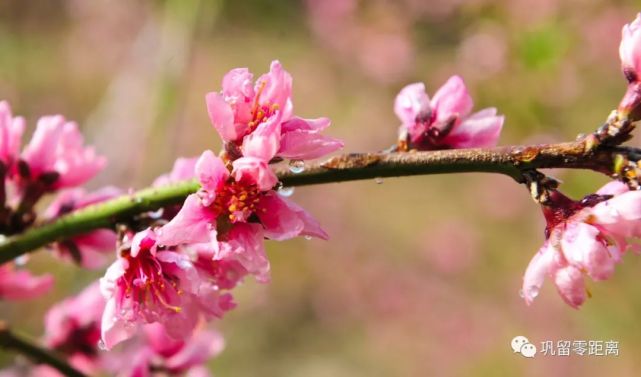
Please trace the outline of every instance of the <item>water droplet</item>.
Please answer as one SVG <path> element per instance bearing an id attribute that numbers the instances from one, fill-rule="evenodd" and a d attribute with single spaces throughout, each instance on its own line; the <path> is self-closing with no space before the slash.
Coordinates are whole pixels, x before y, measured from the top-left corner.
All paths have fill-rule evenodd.
<path id="1" fill-rule="evenodd" d="M 102 339 L 98 341 L 97 346 L 100 350 L 105 351 L 107 350 L 107 348 L 103 340 Z"/>
<path id="2" fill-rule="evenodd" d="M 289 163 L 289 169 L 292 173 L 297 174 L 302 173 L 305 169 L 305 165 L 304 161 L 300 160 L 291 160 Z"/>
<path id="3" fill-rule="evenodd" d="M 278 194 L 284 197 L 289 197 L 293 195 L 294 191 L 294 187 L 281 187 L 278 191 L 277 190 Z"/>
<path id="4" fill-rule="evenodd" d="M 384 182 L 382 177 L 376 177 L 375 179 L 375 183 L 378 184 L 382 184 Z"/>
<path id="5" fill-rule="evenodd" d="M 162 216 L 164 211 L 163 208 L 160 208 L 160 209 L 148 213 L 149 217 L 153 219 L 160 219 Z"/>
<path id="6" fill-rule="evenodd" d="M 303 239 L 308 240 L 312 240 L 312 237 L 308 235 L 307 235 L 303 237 L 305 238 Z"/>
<path id="7" fill-rule="evenodd" d="M 531 299 L 533 299 L 537 297 L 539 293 L 539 288 L 535 286 L 531 286 L 528 288 L 528 292 Z"/>
<path id="8" fill-rule="evenodd" d="M 14 260 L 14 262 L 16 266 L 25 266 L 29 259 L 28 255 L 25 255 L 27 254 L 16 257 Z"/>
<path id="9" fill-rule="evenodd" d="M 524 293 L 522 289 L 521 290 L 520 288 L 518 293 L 521 298 L 525 298 L 525 297 Z"/>

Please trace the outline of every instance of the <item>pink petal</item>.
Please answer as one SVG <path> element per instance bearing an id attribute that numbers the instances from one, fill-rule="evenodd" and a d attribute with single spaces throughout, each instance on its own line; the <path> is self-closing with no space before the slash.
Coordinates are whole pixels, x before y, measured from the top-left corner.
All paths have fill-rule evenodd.
<path id="1" fill-rule="evenodd" d="M 394 112 L 404 125 L 409 129 L 413 128 L 418 118 L 427 114 L 431 111 L 430 102 L 423 83 L 414 83 L 406 86 L 400 91 L 395 100 L 394 107 Z"/>
<path id="2" fill-rule="evenodd" d="M 265 230 L 265 236 L 270 239 L 277 240 L 286 240 L 301 235 L 307 235 L 323 239 L 328 239 L 328 235 L 321 228 L 318 222 L 301 207 L 286 199 L 281 197 L 274 192 L 270 192 L 262 198 L 258 206 L 257 214 Z"/>
<path id="3" fill-rule="evenodd" d="M 248 157 L 254 157 L 268 162 L 275 156 L 279 149 L 280 145 L 280 141 L 281 129 L 279 119 L 275 116 L 273 116 L 260 124 L 251 134 L 245 137 L 242 146 L 243 156 Z"/>
<path id="4" fill-rule="evenodd" d="M 611 195 L 615 196 L 629 191 L 629 187 L 624 183 L 618 180 L 614 180 L 609 182 L 599 189 L 596 193 L 598 195 Z"/>
<path id="5" fill-rule="evenodd" d="M 133 336 L 137 331 L 137 327 L 132 324 L 125 323 L 125 321 L 118 315 L 115 298 L 112 298 L 107 301 L 101 322 L 101 338 L 105 349 L 108 350 L 112 349 L 115 345 Z"/>
<path id="6" fill-rule="evenodd" d="M 165 362 L 165 366 L 170 370 L 176 372 L 181 372 L 186 371 L 193 367 L 201 365 L 207 362 L 207 360 L 219 354 L 224 349 L 224 341 L 222 337 L 218 332 L 212 331 L 204 331 L 193 334 L 195 335 L 186 341 L 184 346 L 179 352 L 168 358 Z"/>
<path id="7" fill-rule="evenodd" d="M 559 293 L 565 302 L 572 307 L 576 309 L 585 301 L 587 297 L 585 284 L 583 276 L 580 270 L 572 266 L 567 266 L 557 270 L 554 275 L 554 282 Z"/>
<path id="8" fill-rule="evenodd" d="M 6 164 L 10 164 L 17 159 L 22 137 L 24 131 L 25 125 L 24 119 L 19 117 L 14 118 L 12 114 L 11 109 L 8 102 L 4 101 L 0 101 L 0 160 Z"/>
<path id="9" fill-rule="evenodd" d="M 260 86 L 264 85 L 260 98 L 260 104 L 278 105 L 281 119 L 286 120 L 291 116 L 291 106 L 292 78 L 290 74 L 283 69 L 279 61 L 276 60 L 271 62 L 269 73 L 263 75 L 256 81 L 256 89 L 257 95 Z"/>
<path id="10" fill-rule="evenodd" d="M 265 191 L 272 189 L 278 183 L 278 179 L 277 177 L 270 167 L 267 161 L 253 157 L 243 157 L 233 161 L 233 170 L 232 174 L 235 180 L 239 182 L 247 182 L 251 184 L 256 184 L 260 191 Z"/>
<path id="11" fill-rule="evenodd" d="M 289 132 L 301 130 L 308 131 L 321 131 L 328 127 L 331 123 L 330 119 L 325 117 L 313 119 L 305 119 L 297 117 L 294 117 L 282 123 L 281 127 L 281 131 L 283 134 Z"/>
<path id="12" fill-rule="evenodd" d="M 439 122 L 443 122 L 453 115 L 457 115 L 460 119 L 468 115 L 473 107 L 473 102 L 462 79 L 458 76 L 452 76 L 435 94 L 432 100 L 432 106 L 436 114 L 436 120 Z"/>
<path id="13" fill-rule="evenodd" d="M 163 226 L 156 232 L 159 244 L 170 246 L 186 243 L 208 242 L 215 238 L 215 230 L 214 226 L 217 215 L 210 209 L 203 206 L 197 194 L 191 194 L 186 199 L 182 207 L 176 216 L 168 223 Z"/>
<path id="14" fill-rule="evenodd" d="M 34 276 L 29 272 L 25 270 L 15 270 L 12 265 L 6 264 L 0 267 L 0 298 L 7 300 L 17 300 L 34 298 L 47 292 L 52 288 L 54 281 L 53 276 L 47 274 L 40 276 Z"/>
<path id="15" fill-rule="evenodd" d="M 280 143 L 280 148 L 278 155 L 284 158 L 299 160 L 307 160 L 319 158 L 340 149 L 344 146 L 343 142 L 337 139 L 322 135 L 315 131 L 297 130 L 283 134 Z"/>
<path id="16" fill-rule="evenodd" d="M 497 109 L 492 108 L 481 111 L 462 121 L 460 124 L 456 125 L 443 141 L 444 143 L 453 148 L 493 147 L 497 144 L 502 128 L 504 120 L 504 116 L 495 116 Z"/>
<path id="17" fill-rule="evenodd" d="M 255 95 L 253 87 L 253 76 L 247 68 L 236 68 L 231 70 L 223 77 L 222 88 L 223 95 L 230 98 L 235 102 L 243 101 L 246 99 L 253 99 Z"/>
<path id="18" fill-rule="evenodd" d="M 257 281 L 264 283 L 269 282 L 269 275 L 270 265 L 265 253 L 263 241 L 264 236 L 261 226 L 257 224 L 245 223 L 235 223 L 228 235 L 228 240 L 221 246 L 221 252 L 217 257 L 226 259 L 231 258 L 236 260 L 241 263 L 246 270 L 255 276 Z"/>
<path id="19" fill-rule="evenodd" d="M 218 132 L 221 138 L 225 141 L 232 141 L 236 140 L 242 136 L 246 128 L 246 125 L 241 123 L 235 124 L 234 121 L 234 113 L 231 107 L 219 93 L 211 92 L 206 95 L 206 100 L 207 108 L 211 123 Z"/>
<path id="20" fill-rule="evenodd" d="M 624 26 L 622 30 L 622 38 L 619 51 L 623 69 L 631 69 L 638 77 L 641 72 L 641 13 L 639 13 L 633 22 Z"/>
<path id="21" fill-rule="evenodd" d="M 221 159 L 214 155 L 214 154 L 211 150 L 207 150 L 201 155 L 196 164 L 195 169 L 196 175 L 203 189 L 207 191 L 210 196 L 214 194 L 225 182 L 229 176 L 229 172 Z M 214 197 L 210 197 L 210 201 L 214 199 Z"/>
<path id="22" fill-rule="evenodd" d="M 567 225 L 566 229 L 562 236 L 561 243 L 563 253 L 568 262 L 578 269 L 587 271 L 588 275 L 595 280 L 604 280 L 609 278 L 614 271 L 614 267 L 617 260 L 611 255 L 609 250 L 600 238 L 601 232 L 593 226 L 583 223 L 573 223 Z M 617 252 L 616 257 L 619 257 Z"/>
<path id="23" fill-rule="evenodd" d="M 533 257 L 527 268 L 523 278 L 522 295 L 527 305 L 528 303 L 529 306 L 538 295 L 543 284 L 545 278 L 554 268 L 554 255 L 555 251 L 553 247 L 546 241 L 539 251 Z"/>
<path id="24" fill-rule="evenodd" d="M 156 244 L 156 234 L 149 228 L 135 234 L 132 240 L 130 255 L 135 259 L 141 250 L 147 250 L 152 252 L 152 254 L 155 253 L 157 247 Z"/>
<path id="25" fill-rule="evenodd" d="M 59 115 L 57 116 L 46 116 L 39 119 L 35 130 L 29 143 L 25 148 L 22 154 L 22 159 L 28 163 L 33 174 L 38 175 L 44 172 L 53 171 L 53 167 L 55 162 L 57 147 L 63 132 L 63 126 L 65 122 L 65 118 Z"/>

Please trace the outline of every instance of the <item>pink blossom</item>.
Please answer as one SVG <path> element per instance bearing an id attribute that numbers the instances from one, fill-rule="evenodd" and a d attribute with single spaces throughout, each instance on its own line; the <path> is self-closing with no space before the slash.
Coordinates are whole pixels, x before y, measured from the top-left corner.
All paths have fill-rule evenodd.
<path id="1" fill-rule="evenodd" d="M 639 13 L 634 21 L 629 24 L 626 24 L 622 29 L 622 38 L 619 49 L 623 72 L 630 82 L 634 82 L 638 81 L 641 74 L 641 13 Z"/>
<path id="2" fill-rule="evenodd" d="M 54 281 L 52 276 L 48 274 L 43 275 L 38 277 L 31 275 L 28 271 L 16 269 L 14 265 L 10 263 L 0 265 L 0 300 L 17 300 L 34 298 L 43 294 L 50 290 Z"/>
<path id="3" fill-rule="evenodd" d="M 205 365 L 207 361 L 220 353 L 224 347 L 224 340 L 218 332 L 211 330 L 199 329 L 190 337 L 180 340 L 173 339 L 162 326 L 155 324 L 144 326 L 141 336 L 137 338 L 135 343 L 129 346 L 127 354 L 111 363 L 110 369 L 118 372 L 119 377 L 150 377 L 155 376 L 157 372 L 173 376 L 210 376 Z"/>
<path id="4" fill-rule="evenodd" d="M 194 157 L 192 158 L 179 158 L 175 161 L 172 169 L 170 173 L 159 176 L 152 184 L 153 187 L 157 187 L 164 186 L 169 184 L 192 179 L 195 177 L 195 168 L 198 157 Z"/>
<path id="5" fill-rule="evenodd" d="M 53 181 L 50 185 L 49 189 L 57 189 L 81 185 L 97 174 L 106 164 L 106 158 L 97 155 L 93 147 L 85 147 L 83 138 L 75 123 L 66 121 L 64 117 L 58 115 L 41 117 L 31 140 L 22 153 L 22 160 L 27 164 L 29 171 L 29 178 L 36 180 L 46 174 L 55 174 Z"/>
<path id="6" fill-rule="evenodd" d="M 600 189 L 595 195 L 589 196 L 580 202 L 574 202 L 558 192 L 554 192 L 551 199 L 555 206 L 544 208 L 544 212 L 548 221 L 547 238 L 543 246 L 531 261 L 524 275 L 522 293 L 526 303 L 530 304 L 538 294 L 546 275 L 551 278 L 564 301 L 574 308 L 578 308 L 589 295 L 585 286 L 584 276 L 588 276 L 595 281 L 609 279 L 613 273 L 615 265 L 620 262 L 622 254 L 634 246 L 627 244 L 627 239 L 641 236 L 641 227 L 637 224 L 641 217 L 641 191 L 628 191 L 624 183 L 612 182 Z"/>
<path id="7" fill-rule="evenodd" d="M 504 116 L 497 116 L 496 108 L 487 108 L 470 115 L 473 106 L 473 102 L 461 78 L 457 76 L 453 76 L 438 90 L 431 101 L 425 90 L 424 84 L 420 83 L 411 84 L 402 89 L 396 98 L 394 109 L 402 124 L 401 129 L 401 137 L 403 141 L 407 141 L 410 148 L 423 150 L 482 147 L 495 146 L 498 141 L 504 120 Z"/>
<path id="8" fill-rule="evenodd" d="M 156 243 L 156 235 L 150 228 L 135 235 L 131 241 L 130 249 L 123 250 L 122 255 L 108 268 L 104 277 L 100 280 L 102 292 L 107 301 L 101 324 L 102 340 L 106 348 L 110 349 L 116 344 L 132 336 L 140 325 L 157 322 L 166 327 L 169 334 L 176 339 L 184 338 L 190 334 L 199 319 L 197 296 L 200 283 L 198 273 L 187 256 L 171 250 L 159 249 Z"/>
<path id="9" fill-rule="evenodd" d="M 321 135 L 320 131 L 330 125 L 326 118 L 308 120 L 292 116 L 293 107 L 291 99 L 292 85 L 291 75 L 281 67 L 280 61 L 272 61 L 269 73 L 262 75 L 253 85 L 253 75 L 245 68 L 236 68 L 227 73 L 223 79 L 221 93 L 213 92 L 207 94 L 206 101 L 211 122 L 225 142 L 231 142 L 243 147 L 244 157 L 247 146 L 243 138 L 261 132 L 261 137 L 254 138 L 253 143 L 270 142 L 269 147 L 275 149 L 266 153 L 270 158 L 261 157 L 265 162 L 277 155 L 284 158 L 299 159 L 317 158 L 342 148 L 343 143 L 336 139 Z"/>
<path id="10" fill-rule="evenodd" d="M 115 248 L 116 242 L 116 236 L 113 231 L 105 229 L 100 229 L 61 242 L 57 242 L 52 245 L 57 254 L 63 258 L 68 259 L 72 259 L 77 263 L 86 268 L 97 268 L 101 267 L 108 261 L 107 256 L 111 254 Z M 74 210 L 98 203 L 115 197 L 123 193 L 120 189 L 109 186 L 88 194 L 81 188 L 62 191 L 46 210 L 44 215 L 46 219 L 51 220 L 66 214 Z"/>
<path id="11" fill-rule="evenodd" d="M 224 141 L 241 141 L 244 136 L 250 133 L 264 121 L 271 120 L 278 123 L 281 119 L 288 119 L 291 115 L 292 106 L 291 99 L 291 87 L 292 79 L 289 73 L 282 69 L 280 62 L 272 61 L 270 68 L 270 72 L 263 75 L 252 85 L 253 75 L 245 68 L 236 68 L 227 73 L 223 79 L 222 84 L 223 89 L 221 93 L 212 92 L 207 94 L 206 99 L 210 120 Z"/>
<path id="12" fill-rule="evenodd" d="M 10 106 L 7 101 L 0 101 L 0 161 L 5 165 L 5 169 L 10 169 L 16 160 L 20 149 L 22 135 L 24 131 L 25 125 L 24 119 L 21 117 L 13 117 Z"/>
<path id="13" fill-rule="evenodd" d="M 230 174 L 223 162 L 210 151 L 205 151 L 197 163 L 197 175 L 202 187 L 201 191 L 188 197 L 179 213 L 167 224 L 159 230 L 159 242 L 165 245 L 177 245 L 189 243 L 207 243 L 211 245 L 214 259 L 232 259 L 237 261 L 260 281 L 268 280 L 269 263 L 264 252 L 263 238 L 282 240 L 301 235 L 306 235 L 326 239 L 327 235 L 307 212 L 287 199 L 279 196 L 271 188 L 271 184 L 260 187 L 266 171 L 262 167 L 251 169 L 235 163 L 252 157 L 244 157 L 235 161 L 234 170 Z M 248 144 L 253 145 L 250 138 Z"/>
<path id="14" fill-rule="evenodd" d="M 101 294 L 99 284 L 95 282 L 83 290 L 79 295 L 67 299 L 53 306 L 47 313 L 45 317 L 45 334 L 44 341 L 47 347 L 51 348 L 65 355 L 72 366 L 88 374 L 95 374 L 100 367 L 98 344 L 100 337 L 100 322 L 105 303 L 104 299 Z"/>

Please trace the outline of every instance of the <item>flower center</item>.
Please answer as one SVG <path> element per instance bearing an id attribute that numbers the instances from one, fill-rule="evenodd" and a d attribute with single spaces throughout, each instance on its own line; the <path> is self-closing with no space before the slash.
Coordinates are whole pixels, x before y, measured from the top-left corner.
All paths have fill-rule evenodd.
<path id="1" fill-rule="evenodd" d="M 229 183 L 224 185 L 217 191 L 215 200 L 213 204 L 215 211 L 232 222 L 245 221 L 255 212 L 257 204 L 260 202 L 261 193 L 255 184 L 247 184 L 230 179 Z"/>
<path id="2" fill-rule="evenodd" d="M 262 94 L 266 86 L 266 82 L 262 81 L 259 86 L 258 90 L 255 96 L 254 101 L 251 112 L 252 116 L 252 120 L 248 124 L 250 134 L 259 125 L 266 119 L 272 116 L 279 108 L 278 104 L 273 104 L 268 102 L 263 104 L 259 103 Z"/>
<path id="3" fill-rule="evenodd" d="M 161 264 L 148 249 L 142 249 L 135 258 L 128 254 L 124 256 L 127 260 L 129 264 L 123 277 L 122 281 L 125 287 L 125 297 L 133 299 L 134 302 L 146 306 L 155 304 L 171 310 L 175 312 L 180 312 L 182 308 L 170 304 L 169 301 L 174 294 L 181 294 L 176 278 L 164 273 Z"/>

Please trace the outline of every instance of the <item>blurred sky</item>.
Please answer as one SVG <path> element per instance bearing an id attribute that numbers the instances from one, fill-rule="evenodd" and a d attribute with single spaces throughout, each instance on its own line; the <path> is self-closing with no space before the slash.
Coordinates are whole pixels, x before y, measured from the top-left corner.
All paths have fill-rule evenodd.
<path id="1" fill-rule="evenodd" d="M 59 113 L 79 122 L 88 140 L 109 158 L 109 167 L 89 185 L 94 188 L 108 183 L 139 189 L 170 168 L 175 157 L 199 155 L 204 149 L 219 149 L 218 137 L 208 121 L 203 95 L 219 88 L 223 74 L 233 67 L 248 67 L 257 75 L 267 70 L 272 59 L 279 59 L 294 78 L 295 113 L 305 117 L 329 116 L 334 122 L 328 133 L 344 140 L 348 152 L 378 150 L 393 144 L 399 122 L 391 111 L 395 94 L 407 83 L 424 81 L 431 95 L 453 73 L 463 76 L 479 109 L 494 105 L 506 118 L 501 145 L 569 140 L 600 125 L 625 91 L 617 54 L 621 26 L 634 18 L 639 9 L 635 1 L 562 0 L 396 0 L 222 1 L 4 0 L 0 2 L 0 98 L 9 100 L 16 114 L 25 115 L 32 126 L 39 115 Z M 227 350 L 210 364 L 217 376 L 477 376 L 638 375 L 641 334 L 637 316 L 641 310 L 640 260 L 628 254 L 610 281 L 588 285 L 593 297 L 579 311 L 567 307 L 547 283 L 532 307 L 526 307 L 518 293 L 523 271 L 543 240 L 543 218 L 525 190 L 503 176 L 469 175 L 416 177 L 297 188 L 293 198 L 315 214 L 331 235 L 330 242 L 298 240 L 267 244 L 273 268 L 273 283 L 264 287 L 248 281 L 237 293 L 238 308 L 217 324 L 227 340 Z M 101 274 L 57 263 L 44 252 L 31 259 L 29 267 L 40 272 L 54 267 L 59 280 L 54 295 L 28 303 L 0 304 L 3 316 L 35 336 L 42 331 L 42 313 L 55 301 L 77 291 Z M 530 361 L 512 353 L 508 342 L 518 334 L 533 340 L 619 340 L 619 357 L 538 357 Z M 554 171 L 568 194 L 578 197 L 595 191 L 606 179 L 593 173 Z M 11 355 L 1 354 L 0 361 L 9 363 Z"/>

